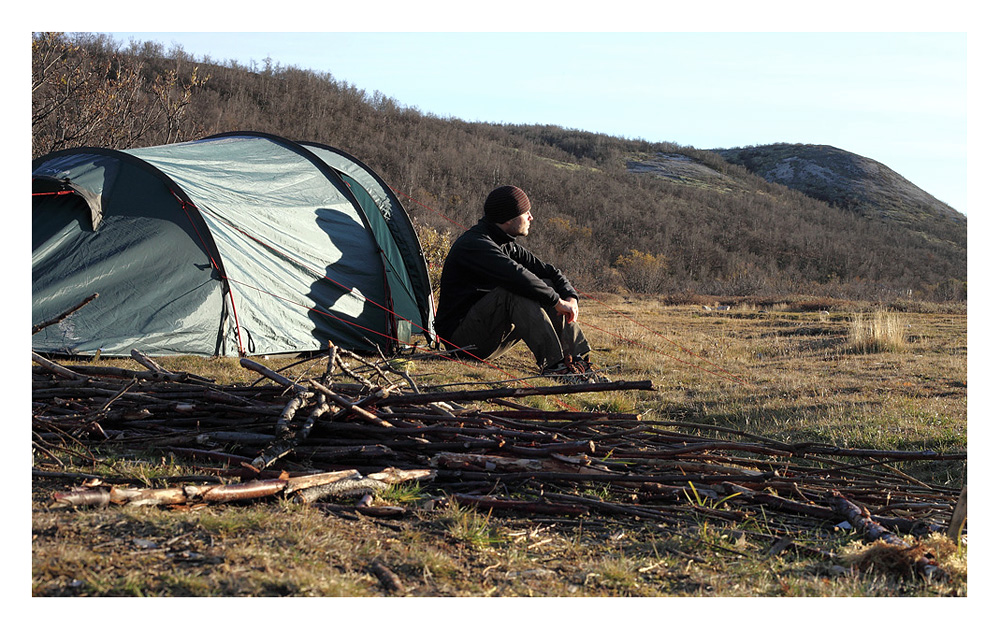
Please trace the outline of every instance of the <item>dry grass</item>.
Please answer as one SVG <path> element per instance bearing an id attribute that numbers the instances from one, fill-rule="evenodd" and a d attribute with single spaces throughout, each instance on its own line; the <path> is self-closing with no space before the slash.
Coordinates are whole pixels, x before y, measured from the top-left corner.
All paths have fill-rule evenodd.
<path id="1" fill-rule="evenodd" d="M 948 584 L 928 583 L 854 561 L 862 545 L 857 535 L 820 524 L 795 542 L 835 554 L 832 561 L 791 550 L 771 555 L 769 550 L 781 533 L 766 512 L 743 514 L 727 525 L 707 517 L 694 527 L 678 528 L 621 518 L 524 518 L 514 514 L 472 512 L 418 487 L 382 500 L 412 507 L 407 519 L 395 520 L 327 514 L 285 502 L 218 506 L 201 510 L 171 511 L 154 508 L 54 511 L 45 508 L 51 491 L 68 487 L 66 480 L 38 478 L 32 486 L 32 593 L 37 596 L 136 595 L 173 596 L 372 596 L 389 594 L 369 568 L 376 559 L 393 569 L 411 596 L 808 596 L 965 596 L 965 548 L 939 548 L 939 560 L 956 577 Z M 696 305 L 666 305 L 655 299 L 607 300 L 612 309 L 585 302 L 582 319 L 599 361 L 617 378 L 653 380 L 656 391 L 595 393 L 525 401 L 538 407 L 637 411 L 650 420 L 694 422 L 789 441 L 815 441 L 862 448 L 953 451 L 967 448 L 966 321 L 964 313 L 920 309 L 906 314 L 906 351 L 857 352 L 852 341 L 853 313 L 878 311 L 864 305 L 850 305 L 839 311 L 795 310 L 796 300 L 770 302 L 771 307 L 706 311 Z M 100 464 L 60 452 L 64 467 L 36 452 L 35 468 L 156 477 L 186 473 L 184 462 L 171 462 L 154 453 L 123 453 L 108 449 L 94 453 Z M 520 347 L 492 367 L 443 361 L 413 361 L 410 374 L 420 382 L 494 381 L 533 375 L 531 357 Z M 967 475 L 964 462 L 891 463 L 893 468 L 922 482 L 961 488 Z M 166 366 L 237 383 L 257 380 L 233 360 L 178 358 L 160 361 Z M 274 357 L 261 361 L 280 369 L 292 360 Z M 309 366 L 290 369 L 293 379 Z M 726 503 L 705 506 L 726 510 Z"/>
<path id="2" fill-rule="evenodd" d="M 906 326 L 898 313 L 879 310 L 867 315 L 857 314 L 852 315 L 849 331 L 849 349 L 855 352 L 864 353 L 889 352 L 903 352 L 906 348 Z"/>
<path id="3" fill-rule="evenodd" d="M 846 565 L 862 573 L 877 575 L 899 580 L 911 580 L 915 578 L 913 566 L 918 558 L 927 557 L 935 559 L 940 567 L 948 572 L 954 580 L 964 581 L 967 577 L 967 548 L 959 545 L 941 534 L 932 534 L 922 541 L 910 540 L 911 547 L 904 549 L 880 541 L 869 544 L 853 543 L 846 548 L 843 554 L 843 559 Z"/>

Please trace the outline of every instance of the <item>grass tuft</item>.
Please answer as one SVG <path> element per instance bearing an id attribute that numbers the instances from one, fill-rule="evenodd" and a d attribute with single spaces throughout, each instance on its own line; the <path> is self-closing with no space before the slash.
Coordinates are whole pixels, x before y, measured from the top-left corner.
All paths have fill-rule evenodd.
<path id="1" fill-rule="evenodd" d="M 912 580 L 918 577 L 914 569 L 916 561 L 922 557 L 931 558 L 949 577 L 952 585 L 936 585 L 942 590 L 951 591 L 955 584 L 963 591 L 967 578 L 967 548 L 963 545 L 959 545 L 941 534 L 933 534 L 908 548 L 902 548 L 878 541 L 868 544 L 856 542 L 845 549 L 842 558 L 847 565 L 865 573 L 872 573 L 904 580 Z M 947 594 L 961 594 L 955 591 Z"/>
<path id="2" fill-rule="evenodd" d="M 448 533 L 457 540 L 478 548 L 490 547 L 503 542 L 503 534 L 491 524 L 492 511 L 484 515 L 471 508 L 463 507 L 455 503 L 449 503 L 448 511 L 443 518 L 448 524 Z"/>
<path id="3" fill-rule="evenodd" d="M 857 314 L 853 316 L 848 329 L 848 348 L 854 352 L 864 354 L 884 352 L 903 352 L 906 348 L 905 326 L 899 314 L 880 310 L 868 316 Z"/>

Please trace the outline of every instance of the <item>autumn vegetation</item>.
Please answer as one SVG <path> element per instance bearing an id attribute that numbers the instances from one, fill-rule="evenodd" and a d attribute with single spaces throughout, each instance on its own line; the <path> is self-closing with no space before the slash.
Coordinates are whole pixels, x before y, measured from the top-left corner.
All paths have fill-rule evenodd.
<path id="1" fill-rule="evenodd" d="M 375 169 L 397 192 L 424 236 L 445 244 L 480 217 L 482 197 L 495 185 L 512 182 L 528 191 L 538 212 L 529 248 L 564 269 L 583 291 L 634 292 L 675 296 L 814 295 L 840 299 L 964 301 L 967 280 L 965 227 L 907 229 L 889 213 L 883 218 L 859 213 L 768 182 L 715 153 L 658 141 L 614 137 L 546 124 L 512 125 L 462 121 L 428 114 L 378 92 L 369 93 L 327 73 L 285 66 L 270 58 L 244 66 L 232 61 L 196 59 L 182 50 L 141 42 L 120 43 L 102 35 L 37 33 L 32 39 L 32 157 L 67 147 L 96 146 L 123 149 L 192 140 L 215 133 L 248 130 L 325 143 L 351 153 Z M 663 178 L 629 171 L 628 163 L 661 154 L 682 155 L 718 173 L 720 183 Z"/>

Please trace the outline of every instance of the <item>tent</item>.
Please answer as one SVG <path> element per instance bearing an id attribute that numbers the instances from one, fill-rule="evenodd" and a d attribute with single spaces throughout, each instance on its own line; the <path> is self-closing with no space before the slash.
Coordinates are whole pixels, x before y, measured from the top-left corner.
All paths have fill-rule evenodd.
<path id="1" fill-rule="evenodd" d="M 417 333 L 433 340 L 433 300 L 425 260 L 410 219 L 394 193 L 371 169 L 349 154 L 319 144 L 293 141 L 262 133 L 236 132 L 190 142 L 121 151 L 76 147 L 33 160 L 32 322 L 36 324 L 54 320 L 96 292 L 98 297 L 66 318 L 33 335 L 33 350 L 45 353 L 128 355 L 133 348 L 154 356 L 178 354 L 237 356 L 310 351 L 326 348 L 327 341 L 354 351 L 391 353 Z"/>

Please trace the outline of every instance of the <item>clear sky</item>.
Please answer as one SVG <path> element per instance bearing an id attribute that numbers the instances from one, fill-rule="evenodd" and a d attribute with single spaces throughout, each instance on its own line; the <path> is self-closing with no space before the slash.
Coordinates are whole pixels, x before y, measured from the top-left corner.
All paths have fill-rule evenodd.
<path id="1" fill-rule="evenodd" d="M 176 45 L 197 58 L 261 66 L 268 58 L 275 64 L 325 72 L 368 93 L 380 92 L 425 113 L 471 121 L 549 124 L 624 137 L 669 142 L 706 149 L 786 142 L 830 145 L 877 160 L 952 207 L 966 213 L 967 59 L 965 33 L 875 33 L 517 32 L 334 32 L 109 32 L 117 41 L 159 41 L 168 49 Z M 516 20 L 499 25 L 514 29 Z"/>

